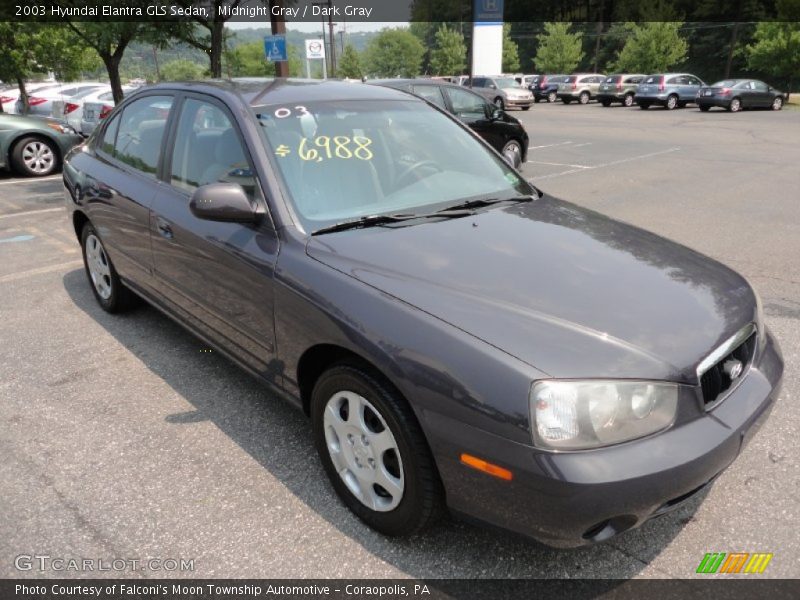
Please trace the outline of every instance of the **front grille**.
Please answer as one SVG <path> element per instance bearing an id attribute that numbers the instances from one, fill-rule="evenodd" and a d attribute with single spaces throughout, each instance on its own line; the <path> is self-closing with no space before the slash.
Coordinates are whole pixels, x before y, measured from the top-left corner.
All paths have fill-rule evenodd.
<path id="1" fill-rule="evenodd" d="M 709 408 L 722 398 L 745 374 L 754 356 L 756 347 L 756 334 L 754 330 L 745 340 L 728 352 L 720 359 L 715 362 L 702 373 L 700 380 L 705 407 Z M 738 361 L 740 365 L 738 376 L 735 372 L 731 373 Z"/>

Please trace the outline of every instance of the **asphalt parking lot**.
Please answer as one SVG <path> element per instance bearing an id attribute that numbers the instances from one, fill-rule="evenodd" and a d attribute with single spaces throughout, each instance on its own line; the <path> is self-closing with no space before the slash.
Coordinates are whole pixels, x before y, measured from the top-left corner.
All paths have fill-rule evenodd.
<path id="1" fill-rule="evenodd" d="M 109 316 L 96 305 L 81 266 L 79 248 L 62 208 L 60 177 L 32 180 L 0 176 L 0 483 L 0 577 L 77 575 L 69 572 L 15 570 L 14 558 L 22 553 L 57 557 L 194 559 L 194 572 L 124 572 L 129 577 L 525 577 L 690 578 L 706 552 L 774 552 L 774 557 L 762 577 L 800 577 L 800 406 L 800 207 L 800 111 L 727 113 L 714 111 L 610 108 L 555 104 L 515 113 L 529 130 L 532 148 L 522 171 L 547 192 L 680 241 L 741 271 L 762 295 L 768 322 L 782 345 L 786 366 L 783 391 L 767 423 L 735 463 L 707 491 L 677 511 L 600 546 L 568 551 L 553 550 L 507 535 L 448 520 L 424 536 L 390 541 L 362 525 L 338 500 L 318 464 L 306 417 L 282 401 L 271 398 L 256 382 L 153 309 L 142 308 L 124 316 Z"/>

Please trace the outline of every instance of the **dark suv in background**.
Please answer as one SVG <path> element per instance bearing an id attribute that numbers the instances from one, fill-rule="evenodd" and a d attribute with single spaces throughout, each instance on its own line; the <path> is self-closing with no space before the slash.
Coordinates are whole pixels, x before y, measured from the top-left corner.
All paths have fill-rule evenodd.
<path id="1" fill-rule="evenodd" d="M 568 76 L 563 74 L 555 74 L 551 75 L 545 74 L 534 75 L 532 81 L 528 87 L 534 96 L 534 101 L 538 103 L 543 100 L 552 103 L 557 100 L 558 84 L 564 82 Z"/>

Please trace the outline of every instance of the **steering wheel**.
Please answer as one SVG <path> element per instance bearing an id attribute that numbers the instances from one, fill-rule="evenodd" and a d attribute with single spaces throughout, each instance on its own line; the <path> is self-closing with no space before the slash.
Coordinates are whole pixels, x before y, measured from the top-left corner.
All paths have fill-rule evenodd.
<path id="1" fill-rule="evenodd" d="M 423 160 L 412 164 L 404 169 L 395 179 L 395 183 L 396 187 L 403 187 L 405 186 L 398 185 L 406 179 L 410 174 L 419 169 L 425 167 L 433 168 L 438 172 L 442 172 L 441 168 L 438 164 L 431 160 Z M 417 180 L 421 179 L 419 176 Z"/>

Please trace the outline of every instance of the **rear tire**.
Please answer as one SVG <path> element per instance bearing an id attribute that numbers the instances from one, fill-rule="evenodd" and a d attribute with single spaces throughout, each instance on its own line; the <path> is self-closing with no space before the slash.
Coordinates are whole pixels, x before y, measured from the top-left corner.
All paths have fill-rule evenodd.
<path id="1" fill-rule="evenodd" d="M 623 99 L 623 105 L 626 107 L 631 107 L 634 103 L 634 95 L 632 94 L 626 94 Z"/>
<path id="2" fill-rule="evenodd" d="M 324 372 L 314 387 L 311 400 L 311 412 L 314 441 L 324 468 L 335 490 L 346 506 L 370 527 L 388 536 L 410 535 L 428 528 L 440 517 L 444 509 L 444 491 L 431 453 L 423 433 L 411 409 L 403 398 L 370 371 L 355 364 L 341 363 Z"/>
<path id="3" fill-rule="evenodd" d="M 678 107 L 678 97 L 675 95 L 669 95 L 664 105 L 666 110 L 673 110 Z"/>
<path id="4" fill-rule="evenodd" d="M 81 244 L 85 270 L 92 290 L 97 301 L 103 310 L 109 313 L 125 312 L 139 303 L 139 298 L 128 288 L 121 281 L 113 264 L 108 256 L 104 246 L 98 234 L 91 223 L 86 223 L 83 228 L 81 236 Z"/>
<path id="5" fill-rule="evenodd" d="M 556 102 L 557 98 L 557 96 L 556 92 L 549 92 L 547 96 L 547 99 L 548 103 L 552 103 Z"/>
<path id="6" fill-rule="evenodd" d="M 711 107 L 707 105 L 700 105 L 699 108 L 702 112 L 707 112 L 709 111 Z"/>
<path id="7" fill-rule="evenodd" d="M 727 108 L 728 112 L 739 112 L 742 108 L 741 104 L 741 100 L 738 98 L 732 98 Z"/>
<path id="8" fill-rule="evenodd" d="M 611 100 L 605 99 L 601 101 L 602 106 L 606 107 L 610 107 L 612 103 Z"/>
<path id="9" fill-rule="evenodd" d="M 651 104 L 648 102 L 639 102 L 638 105 L 641 108 L 639 109 L 645 110 L 649 109 L 649 108 Z"/>
<path id="10" fill-rule="evenodd" d="M 43 177 L 52 174 L 57 168 L 59 164 L 59 157 L 54 143 L 42 137 L 34 136 L 29 136 L 23 138 L 15 143 L 10 157 L 13 167 L 19 174 L 31 177 Z"/>
<path id="11" fill-rule="evenodd" d="M 590 99 L 590 94 L 587 92 L 582 92 L 579 96 L 579 100 L 580 104 L 584 105 L 589 103 Z"/>

